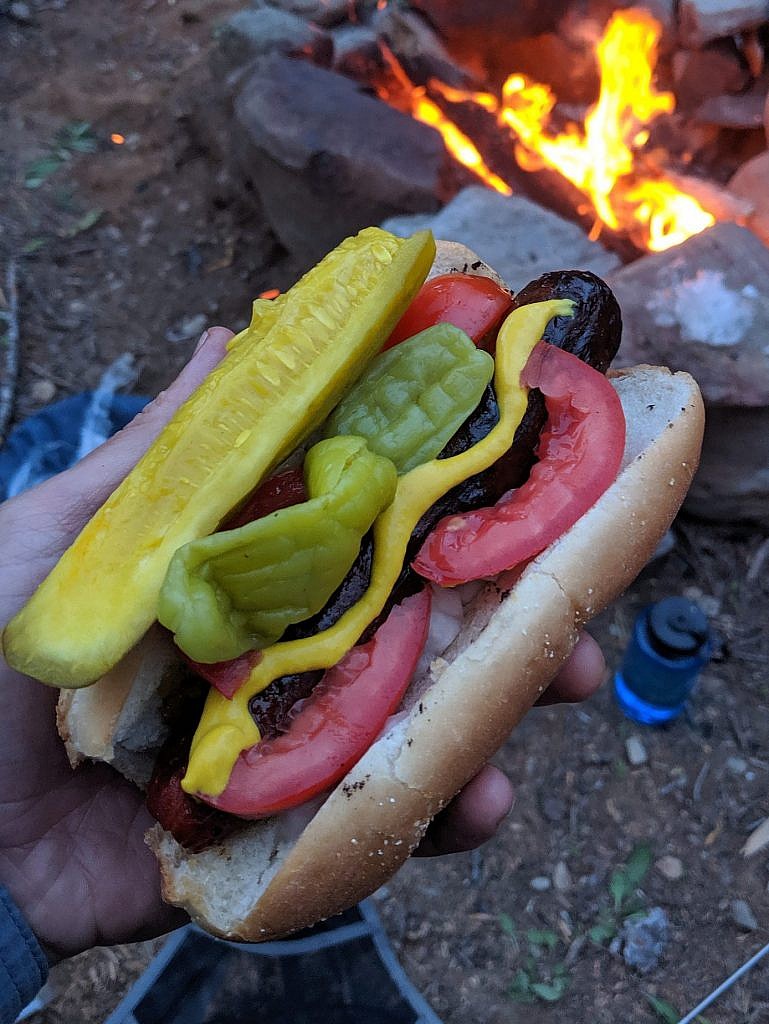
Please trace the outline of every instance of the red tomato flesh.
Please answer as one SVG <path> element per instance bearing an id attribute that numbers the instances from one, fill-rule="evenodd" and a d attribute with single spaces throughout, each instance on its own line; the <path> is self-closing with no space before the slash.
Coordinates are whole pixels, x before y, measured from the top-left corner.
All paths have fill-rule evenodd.
<path id="1" fill-rule="evenodd" d="M 625 440 L 625 419 L 618 395 L 604 376 L 569 353 L 541 341 L 534 349 L 520 378 L 523 385 L 539 388 L 545 397 L 548 419 L 539 440 L 536 462 L 526 483 L 502 498 L 496 505 L 443 519 L 424 543 L 412 565 L 419 574 L 442 586 L 451 586 L 472 580 L 494 577 L 537 555 L 569 528 L 594 504 L 616 477 L 621 463 Z"/>
<path id="2" fill-rule="evenodd" d="M 214 687 L 224 696 L 231 700 L 240 687 L 248 678 L 252 670 L 261 658 L 261 651 L 248 651 L 237 658 L 226 661 L 210 663 L 199 663 L 188 657 L 180 651 L 181 656 L 190 666 L 194 672 Z"/>
<path id="3" fill-rule="evenodd" d="M 279 510 L 307 500 L 307 495 L 301 466 L 279 472 L 265 481 L 254 491 L 241 508 L 234 513 L 221 525 L 220 529 L 232 530 Z"/>
<path id="4" fill-rule="evenodd" d="M 407 688 L 423 648 L 429 624 L 431 596 L 428 588 L 395 606 L 372 640 L 351 650 L 335 667 L 327 671 L 310 696 L 295 708 L 288 732 L 264 741 L 239 754 L 224 793 L 214 798 L 199 794 L 201 800 L 221 810 L 248 819 L 263 818 L 305 802 L 334 785 L 359 760 L 381 732 L 389 716 L 396 710 Z"/>
<path id="5" fill-rule="evenodd" d="M 512 307 L 512 299 L 509 293 L 488 278 L 465 274 L 447 274 L 432 279 L 424 284 L 394 329 L 383 350 L 390 348 L 430 327 L 440 323 L 449 323 L 465 331 L 477 346 L 493 353 L 495 346 L 497 330 Z"/>

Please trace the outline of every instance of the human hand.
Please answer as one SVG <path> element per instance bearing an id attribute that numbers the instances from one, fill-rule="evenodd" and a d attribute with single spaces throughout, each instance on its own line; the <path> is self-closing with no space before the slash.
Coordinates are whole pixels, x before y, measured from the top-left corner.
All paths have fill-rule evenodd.
<path id="1" fill-rule="evenodd" d="M 86 765 L 73 773 L 55 726 L 56 691 L 13 671 L 0 659 L 0 882 L 6 886 L 43 945 L 54 956 L 70 955 L 91 946 L 145 938 L 185 923 L 185 915 L 161 902 L 157 861 L 144 842 L 144 832 L 153 824 L 138 790 L 107 765 Z M 173 413 L 221 359 L 231 332 L 219 327 L 208 332 L 180 377 L 126 428 L 71 469 L 0 506 L 0 577 L 4 581 L 0 604 L 0 623 L 5 624 L 22 606 L 88 520 L 129 471 Z"/>
<path id="2" fill-rule="evenodd" d="M 69 955 L 91 946 L 144 938 L 184 923 L 184 914 L 161 903 L 158 864 L 144 843 L 144 833 L 152 823 L 139 791 L 106 765 L 88 765 L 72 772 L 55 727 L 55 691 L 13 671 L 0 658 L 0 876 L 41 941 L 53 955 Z M 208 332 L 180 377 L 121 432 L 73 468 L 0 506 L 0 569 L 5 589 L 0 599 L 0 623 L 6 623 L 24 603 L 90 517 L 126 475 L 176 409 L 222 358 L 231 332 L 217 327 Z M 436 820 L 419 852 L 446 853 L 474 847 L 490 837 L 513 803 L 510 783 L 498 769 L 487 766 Z M 601 653 L 590 638 L 584 637 L 547 693 L 559 699 L 582 699 L 599 686 L 604 671 Z"/>
<path id="3" fill-rule="evenodd" d="M 509 779 L 495 766 L 487 764 L 467 785 L 441 813 L 434 819 L 416 853 L 420 856 L 433 856 L 468 851 L 491 839 L 514 805 L 514 789 Z M 586 699 L 599 689 L 606 676 L 606 664 L 599 646 L 589 634 L 583 633 L 557 675 L 538 703 L 543 704 L 579 702 Z"/>

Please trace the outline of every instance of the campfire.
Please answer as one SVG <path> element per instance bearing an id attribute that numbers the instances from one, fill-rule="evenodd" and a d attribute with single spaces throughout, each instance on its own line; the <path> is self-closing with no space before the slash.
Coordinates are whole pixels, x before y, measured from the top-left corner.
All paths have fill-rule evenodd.
<path id="1" fill-rule="evenodd" d="M 493 265 L 515 290 L 549 269 L 567 266 L 592 270 L 606 278 L 620 300 L 625 328 L 621 355 L 625 362 L 650 362 L 691 370 L 701 384 L 710 413 L 704 463 L 688 501 L 696 513 L 715 518 L 766 518 L 765 456 L 748 438 L 765 435 L 765 425 L 755 421 L 769 406 L 769 352 L 763 348 L 769 325 L 769 109 L 764 112 L 769 86 L 769 23 L 764 5 L 748 0 L 725 8 L 708 0 L 652 1 L 657 18 L 646 9 L 573 2 L 508 5 L 483 0 L 266 0 L 230 17 L 220 32 L 213 67 L 225 119 L 216 139 L 210 102 L 200 111 L 199 128 L 257 201 L 276 236 L 298 265 L 309 266 L 347 235 L 376 222 L 402 235 L 429 225 L 438 236 L 463 242 Z"/>
<path id="2" fill-rule="evenodd" d="M 488 166 L 475 143 L 461 129 L 451 114 L 455 106 L 462 103 L 491 114 L 521 169 L 531 171 L 551 167 L 574 185 L 590 201 L 591 237 L 598 238 L 603 226 L 626 234 L 640 247 L 660 252 L 715 223 L 715 216 L 664 176 L 664 167 L 652 172 L 653 157 L 645 153 L 654 120 L 676 109 L 673 92 L 657 90 L 653 82 L 661 26 L 649 13 L 639 8 L 615 12 L 595 48 L 600 73 L 600 94 L 587 112 L 583 124 L 568 122 L 562 131 L 556 129 L 554 112 L 559 100 L 550 87 L 515 71 L 507 77 L 499 94 L 454 88 L 434 77 L 424 86 L 414 85 L 389 47 L 383 47 L 388 73 L 376 89 L 382 99 L 439 131 L 449 152 L 489 187 L 509 195 L 513 186 Z M 583 204 L 577 212 L 588 213 Z"/>
<path id="3" fill-rule="evenodd" d="M 723 220 L 746 222 L 754 205 L 724 186 L 742 161 L 761 152 L 760 127 L 751 104 L 766 91 L 765 28 L 755 22 L 754 5 L 732 13 L 733 25 L 717 20 L 705 0 L 685 0 L 677 25 L 666 24 L 641 7 L 616 10 L 599 22 L 575 3 L 509 11 L 502 4 L 450 4 L 442 0 L 302 0 L 266 0 L 262 6 L 233 16 L 222 31 L 216 73 L 236 122 L 236 135 L 245 128 L 251 151 L 238 139 L 237 155 L 283 243 L 296 252 L 308 244 L 308 262 L 351 230 L 394 214 L 436 210 L 466 185 L 479 183 L 502 195 L 524 196 L 582 226 L 586 234 L 628 262 L 647 252 L 663 252 Z M 299 213 L 282 208 L 288 179 L 290 194 L 301 193 Z M 305 225 L 304 235 L 288 218 Z"/>

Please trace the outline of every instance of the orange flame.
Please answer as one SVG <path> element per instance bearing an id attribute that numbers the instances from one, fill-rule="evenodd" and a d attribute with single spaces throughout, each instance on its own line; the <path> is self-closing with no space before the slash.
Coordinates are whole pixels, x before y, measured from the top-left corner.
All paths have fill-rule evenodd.
<path id="1" fill-rule="evenodd" d="M 424 87 L 414 89 L 414 102 L 412 112 L 415 119 L 431 126 L 439 131 L 449 152 L 462 164 L 474 173 L 489 186 L 502 194 L 511 195 L 512 189 L 506 182 L 488 168 L 476 146 L 442 111 L 433 101 L 426 97 Z"/>
<path id="2" fill-rule="evenodd" d="M 714 218 L 694 199 L 667 182 L 640 178 L 635 175 L 636 152 L 648 139 L 647 125 L 660 114 L 672 112 L 676 103 L 671 92 L 657 92 L 652 81 L 660 32 L 660 25 L 646 11 L 631 9 L 615 13 L 596 49 L 602 78 L 598 102 L 588 112 L 583 130 L 572 124 L 559 135 L 549 135 L 545 129 L 556 100 L 549 87 L 528 81 L 523 75 L 511 75 L 505 83 L 499 121 L 511 128 L 517 137 L 516 156 L 525 170 L 544 165 L 554 168 L 590 197 L 600 220 L 614 230 L 630 229 L 634 222 L 642 226 L 646 244 L 656 252 L 667 248 L 714 223 Z M 630 206 L 622 224 L 619 211 Z"/>
<path id="3" fill-rule="evenodd" d="M 598 216 L 590 237 L 598 237 L 603 224 L 617 231 L 623 230 L 655 252 L 677 244 L 714 223 L 716 219 L 693 198 L 666 181 L 638 174 L 638 153 L 649 139 L 648 125 L 660 114 L 673 112 L 675 104 L 673 93 L 657 91 L 652 82 L 661 27 L 648 12 L 636 8 L 615 12 L 597 46 L 601 86 L 598 100 L 586 115 L 584 127 L 572 124 L 556 135 L 547 131 L 557 99 L 550 88 L 519 74 L 510 75 L 503 86 L 501 99 L 491 93 L 460 90 L 433 79 L 429 88 L 451 102 L 471 102 L 496 115 L 498 124 L 511 132 L 517 164 L 529 172 L 547 166 L 558 171 L 590 199 Z M 438 129 L 452 154 L 492 187 L 509 195 L 511 188 L 486 167 L 476 147 L 426 94 L 424 87 L 414 87 L 392 54 L 388 57 L 403 94 L 396 105 L 406 105 L 414 117 Z M 393 102 L 384 89 L 379 94 Z"/>
<path id="4" fill-rule="evenodd" d="M 415 119 L 439 131 L 447 149 L 457 161 L 477 175 L 486 185 L 507 196 L 513 192 L 510 186 L 487 166 L 476 146 L 442 110 L 437 104 L 427 97 L 425 88 L 413 85 L 395 56 L 386 44 L 381 43 L 381 49 L 399 89 L 398 100 L 383 87 L 378 90 L 383 99 L 400 108 L 404 106 Z"/>

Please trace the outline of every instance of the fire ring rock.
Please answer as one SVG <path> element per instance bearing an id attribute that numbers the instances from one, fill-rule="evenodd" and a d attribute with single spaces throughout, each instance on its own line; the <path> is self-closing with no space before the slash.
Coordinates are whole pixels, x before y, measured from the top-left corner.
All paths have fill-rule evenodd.
<path id="1" fill-rule="evenodd" d="M 622 308 L 624 328 L 619 364 L 656 363 L 691 372 L 701 387 L 707 412 L 704 446 L 700 468 L 686 502 L 686 509 L 707 519 L 726 521 L 752 520 L 769 525 L 769 251 L 751 231 L 723 222 L 663 253 L 647 255 L 608 278 Z"/>
<path id="2" fill-rule="evenodd" d="M 344 237 L 396 213 L 436 210 L 439 205 L 449 159 L 439 133 L 362 92 L 356 82 L 306 62 L 275 55 L 257 64 L 249 74 L 235 100 L 234 149 L 239 168 L 255 188 L 273 230 L 283 244 L 309 267 Z"/>

